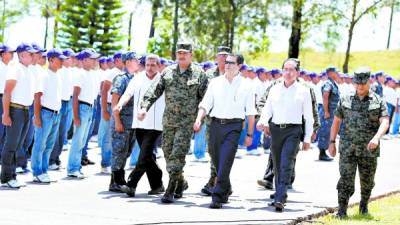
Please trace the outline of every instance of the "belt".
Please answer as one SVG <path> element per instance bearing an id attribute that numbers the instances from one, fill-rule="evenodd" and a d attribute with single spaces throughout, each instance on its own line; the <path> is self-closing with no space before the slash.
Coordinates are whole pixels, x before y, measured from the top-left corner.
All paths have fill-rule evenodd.
<path id="1" fill-rule="evenodd" d="M 222 119 L 214 117 L 212 117 L 212 120 L 218 123 L 223 125 L 224 124 L 237 123 L 241 122 L 239 123 L 243 122 L 243 119 L 236 118 L 232 119 Z"/>
<path id="2" fill-rule="evenodd" d="M 69 103 L 69 100 L 62 100 L 62 103 Z"/>
<path id="3" fill-rule="evenodd" d="M 29 110 L 30 106 L 25 106 L 20 104 L 14 103 L 10 103 L 10 106 L 14 108 L 26 110 Z"/>
<path id="4" fill-rule="evenodd" d="M 83 104 L 89 106 L 89 107 L 93 107 L 93 104 L 88 103 L 83 101 L 79 101 L 78 100 L 79 104 Z"/>
<path id="5" fill-rule="evenodd" d="M 301 124 L 280 124 L 270 123 L 273 125 L 278 127 L 282 129 L 293 127 L 301 126 Z"/>
<path id="6" fill-rule="evenodd" d="M 0 94 L 0 97 L 3 97 L 3 94 Z"/>
<path id="7" fill-rule="evenodd" d="M 57 114 L 59 113 L 59 111 L 53 110 L 46 107 L 44 107 L 42 106 L 41 108 L 52 113 Z"/>

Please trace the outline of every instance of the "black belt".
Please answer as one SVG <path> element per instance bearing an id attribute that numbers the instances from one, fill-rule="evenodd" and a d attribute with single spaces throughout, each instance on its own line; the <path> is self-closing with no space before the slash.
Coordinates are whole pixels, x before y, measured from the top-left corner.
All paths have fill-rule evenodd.
<path id="1" fill-rule="evenodd" d="M 301 124 L 280 124 L 270 123 L 273 125 L 278 127 L 282 129 L 293 127 L 301 126 Z"/>
<path id="2" fill-rule="evenodd" d="M 59 113 L 59 111 L 53 110 L 46 107 L 44 107 L 42 106 L 41 108 L 52 113 L 57 114 Z"/>
<path id="3" fill-rule="evenodd" d="M 78 100 L 79 104 L 83 104 L 89 106 L 89 107 L 93 107 L 93 104 L 88 103 L 83 101 L 79 101 Z"/>
<path id="4" fill-rule="evenodd" d="M 14 103 L 10 103 L 10 106 L 14 108 L 25 110 L 29 110 L 30 106 L 25 106 L 20 104 Z"/>
<path id="5" fill-rule="evenodd" d="M 3 94 L 0 94 L 0 97 L 3 97 Z"/>
<path id="6" fill-rule="evenodd" d="M 212 120 L 220 124 L 226 124 L 243 122 L 243 119 L 236 118 L 230 119 L 223 119 L 212 117 Z"/>

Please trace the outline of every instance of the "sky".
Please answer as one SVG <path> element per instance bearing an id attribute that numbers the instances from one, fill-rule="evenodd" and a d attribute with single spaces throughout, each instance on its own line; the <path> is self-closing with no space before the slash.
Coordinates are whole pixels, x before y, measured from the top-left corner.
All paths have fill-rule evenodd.
<path id="1" fill-rule="evenodd" d="M 384 8 L 378 14 L 377 18 L 365 17 L 357 24 L 354 33 L 351 51 L 365 51 L 386 50 L 390 12 L 389 8 Z M 5 30 L 5 42 L 15 47 L 21 42 L 36 43 L 40 45 L 44 44 L 45 19 L 41 18 L 38 12 L 22 18 L 17 22 Z M 151 18 L 151 8 L 150 4 L 144 4 L 134 8 L 136 8 L 133 19 L 132 39 L 132 50 L 140 53 L 144 53 L 147 47 L 147 38 L 149 33 Z M 277 25 L 268 27 L 268 31 L 271 41 L 270 52 L 286 52 L 288 48 L 288 41 L 290 34 L 290 30 L 286 28 Z M 395 13 L 393 21 L 391 44 L 390 49 L 400 49 L 400 13 Z M 305 42 L 303 47 L 309 47 L 319 51 L 324 50 L 318 43 L 325 37 L 322 31 L 314 31 L 309 39 Z M 346 50 L 347 40 L 347 31 L 344 26 L 341 30 L 343 35 L 336 51 L 343 52 Z M 52 43 L 52 29 L 54 21 L 50 19 L 50 30 L 48 42 L 49 47 Z M 127 33 L 128 17 L 129 13 L 126 13 L 124 19 L 124 28 L 123 32 Z M 126 47 L 127 40 L 122 44 Z M 125 8 L 133 8 L 126 5 Z M 241 49 L 243 52 L 247 49 Z"/>

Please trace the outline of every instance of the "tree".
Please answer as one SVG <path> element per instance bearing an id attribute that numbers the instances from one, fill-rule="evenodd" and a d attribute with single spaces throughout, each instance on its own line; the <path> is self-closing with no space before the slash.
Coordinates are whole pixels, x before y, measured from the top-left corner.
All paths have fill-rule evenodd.
<path id="1" fill-rule="evenodd" d="M 301 32 L 302 18 L 302 13 L 304 5 L 304 0 L 293 0 L 293 10 L 291 35 L 289 39 L 289 46 L 288 57 L 291 58 L 298 58 L 300 49 Z"/>
<path id="2" fill-rule="evenodd" d="M 393 18 L 394 12 L 398 10 L 400 5 L 400 2 L 395 0 L 390 0 L 386 3 L 389 5 L 391 13 L 390 12 L 389 27 L 388 36 L 387 45 L 387 49 L 389 49 L 391 40 L 392 26 L 393 22 Z"/>
<path id="3" fill-rule="evenodd" d="M 1 32 L 0 33 L 0 42 L 4 42 L 5 29 L 12 24 L 18 20 L 24 13 L 28 12 L 29 8 L 29 1 L 27 0 L 9 1 L 11 0 L 2 0 L 0 1 L 1 7 L 1 12 L 0 10 L 1 15 L 0 28 Z"/>
<path id="4" fill-rule="evenodd" d="M 344 63 L 343 66 L 343 72 L 346 73 L 348 72 L 348 67 L 350 56 L 350 52 L 352 40 L 354 32 L 354 29 L 358 22 L 366 15 L 370 14 L 375 13 L 378 6 L 384 1 L 382 0 L 376 0 L 371 3 L 361 10 L 359 9 L 360 5 L 359 5 L 361 0 L 353 0 L 350 8 L 352 9 L 351 14 L 351 18 L 348 22 L 348 39 L 347 46 Z M 348 7 L 343 8 L 347 10 Z"/>
<path id="5" fill-rule="evenodd" d="M 45 31 L 44 42 L 43 47 L 46 48 L 47 47 L 47 43 L 49 30 L 49 19 L 53 17 L 56 18 L 60 11 L 61 1 L 62 0 L 48 0 L 44 1 L 40 0 L 36 0 L 32 3 L 34 3 L 38 4 L 41 10 L 41 14 L 45 19 Z M 53 31 L 53 48 L 56 44 L 56 40 L 58 28 L 58 22 L 56 19 L 54 24 Z"/>

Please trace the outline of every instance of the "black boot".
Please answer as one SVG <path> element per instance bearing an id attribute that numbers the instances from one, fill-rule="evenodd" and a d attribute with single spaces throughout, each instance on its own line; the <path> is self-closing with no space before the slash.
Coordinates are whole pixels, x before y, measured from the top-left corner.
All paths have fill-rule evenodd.
<path id="1" fill-rule="evenodd" d="M 332 161 L 333 159 L 329 157 L 326 153 L 326 150 L 322 149 L 320 149 L 319 160 L 322 161 Z"/>
<path id="2" fill-rule="evenodd" d="M 207 184 L 201 189 L 201 193 L 206 194 L 204 195 L 211 196 L 212 194 L 212 189 L 214 188 L 215 184 L 216 177 L 212 176 L 211 176 Z"/>
<path id="3" fill-rule="evenodd" d="M 360 201 L 359 209 L 359 213 L 363 215 L 367 215 L 369 213 L 368 210 L 368 201 Z"/>
<path id="4" fill-rule="evenodd" d="M 171 177 L 167 188 L 162 198 L 161 197 L 161 202 L 166 204 L 173 203 L 174 201 L 174 194 L 176 189 L 177 183 L 178 182 L 174 179 L 171 179 Z"/>
<path id="5" fill-rule="evenodd" d="M 122 193 L 123 192 L 121 188 L 122 186 L 126 184 L 125 178 L 124 177 L 125 171 L 123 170 L 116 170 L 118 171 L 113 171 L 111 175 L 111 179 L 109 187 L 109 191 L 112 192 Z"/>
<path id="6" fill-rule="evenodd" d="M 343 201 L 339 201 L 339 205 L 338 212 L 336 215 L 336 218 L 341 219 L 345 219 L 347 216 L 347 210 L 348 204 L 348 200 L 341 200 Z"/>
<path id="7" fill-rule="evenodd" d="M 188 189 L 188 182 L 184 179 L 182 179 L 177 182 L 177 186 L 175 191 L 174 198 L 177 199 L 182 198 L 183 194 L 184 191 Z"/>

